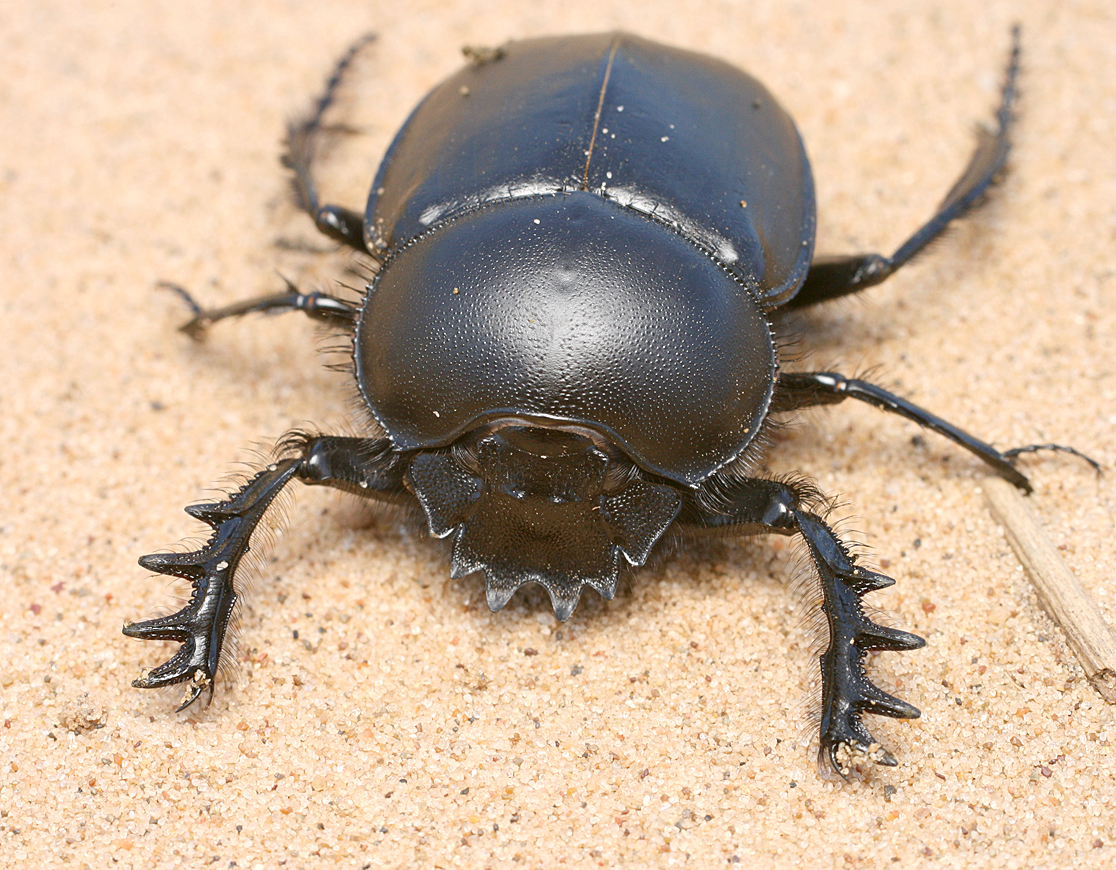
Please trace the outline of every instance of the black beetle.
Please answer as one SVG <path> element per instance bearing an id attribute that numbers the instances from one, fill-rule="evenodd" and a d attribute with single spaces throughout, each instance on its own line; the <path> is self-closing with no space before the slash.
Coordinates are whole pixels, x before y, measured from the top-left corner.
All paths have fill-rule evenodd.
<path id="1" fill-rule="evenodd" d="M 374 179 L 365 214 L 320 204 L 311 169 L 326 112 L 361 42 L 341 61 L 311 116 L 289 128 L 287 157 L 299 203 L 325 235 L 372 257 L 379 267 L 359 304 L 294 289 L 208 312 L 197 307 L 185 330 L 197 336 L 213 321 L 254 311 L 298 309 L 351 335 L 353 373 L 368 416 L 364 438 L 288 433 L 274 460 L 223 501 L 186 508 L 214 531 L 198 552 L 144 555 L 141 566 L 191 581 L 193 594 L 179 613 L 124 626 L 127 636 L 181 642 L 178 653 L 133 683 L 142 689 L 186 682 L 184 707 L 212 690 L 237 594 L 237 573 L 255 527 L 291 479 L 420 508 L 432 536 L 453 538 L 451 577 L 484 571 L 489 608 L 498 611 L 525 582 L 545 586 L 559 621 L 570 617 L 585 585 L 611 600 L 623 562 L 640 567 L 664 537 L 720 533 L 801 535 L 819 577 L 829 643 L 821 657 L 820 763 L 846 774 L 858 757 L 895 765 L 860 720 L 863 713 L 915 719 L 918 709 L 878 689 L 864 673 L 866 652 L 920 648 L 921 637 L 871 621 L 860 600 L 895 581 L 861 566 L 824 519 L 825 500 L 807 481 L 755 477 L 774 415 L 854 398 L 908 418 L 956 442 L 1024 491 L 1031 485 L 1011 463 L 1019 453 L 1053 445 L 998 450 L 879 386 L 831 372 L 787 372 L 780 365 L 779 313 L 853 293 L 887 279 L 979 200 L 1005 164 L 1018 67 L 1017 33 L 993 131 L 983 130 L 969 164 L 932 218 L 890 257 L 873 254 L 814 260 L 815 202 L 810 166 L 794 122 L 759 82 L 724 62 L 621 33 L 532 39 L 484 53 L 425 97 L 396 136 Z"/>

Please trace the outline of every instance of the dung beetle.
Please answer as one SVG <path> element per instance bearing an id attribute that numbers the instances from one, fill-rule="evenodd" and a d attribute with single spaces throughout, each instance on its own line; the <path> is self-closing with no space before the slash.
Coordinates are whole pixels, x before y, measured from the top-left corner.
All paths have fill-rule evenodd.
<path id="1" fill-rule="evenodd" d="M 1005 165 L 1019 66 L 1016 32 L 993 130 L 982 130 L 973 157 L 933 216 L 889 257 L 873 254 L 814 259 L 815 196 L 810 164 L 793 121 L 760 82 L 723 61 L 620 33 L 528 39 L 483 54 L 425 96 L 398 133 L 379 167 L 364 213 L 320 203 L 313 172 L 327 112 L 366 37 L 341 60 L 312 112 L 289 127 L 284 164 L 292 170 L 297 202 L 326 236 L 372 258 L 377 268 L 359 303 L 297 288 L 206 311 L 183 292 L 196 315 L 183 329 L 196 337 L 215 321 L 251 312 L 300 310 L 351 338 L 351 366 L 365 419 L 360 437 L 291 432 L 279 440 L 274 459 L 221 501 L 186 508 L 214 531 L 195 552 L 144 555 L 141 566 L 191 582 L 190 601 L 174 614 L 124 626 L 129 637 L 182 643 L 174 656 L 132 683 L 141 689 L 185 683 L 184 708 L 213 687 L 252 534 L 282 489 L 293 480 L 414 507 L 434 537 L 452 539 L 451 577 L 484 572 L 488 606 L 498 612 L 526 582 L 546 588 L 558 621 L 569 619 L 586 585 L 611 600 L 623 566 L 640 567 L 663 541 L 717 533 L 800 535 L 816 571 L 829 639 L 821 663 L 820 766 L 846 775 L 859 760 L 896 764 L 861 722 L 865 713 L 912 720 L 918 709 L 880 690 L 865 674 L 865 655 L 874 650 L 917 650 L 923 639 L 871 620 L 861 598 L 895 581 L 861 565 L 825 519 L 827 501 L 803 477 L 762 477 L 761 460 L 776 421 L 789 412 L 853 398 L 904 417 L 951 439 L 1025 492 L 1032 487 L 1012 464 L 1019 454 L 1058 445 L 999 450 L 878 385 L 829 371 L 786 371 L 780 361 L 785 313 L 859 291 L 887 279 L 979 201 Z"/>

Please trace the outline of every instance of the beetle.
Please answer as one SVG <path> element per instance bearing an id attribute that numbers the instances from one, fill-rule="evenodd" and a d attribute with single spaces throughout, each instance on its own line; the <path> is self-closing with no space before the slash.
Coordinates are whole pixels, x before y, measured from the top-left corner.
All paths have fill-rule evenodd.
<path id="1" fill-rule="evenodd" d="M 312 112 L 289 126 L 284 164 L 292 170 L 297 202 L 324 235 L 372 258 L 378 268 L 358 303 L 296 288 L 207 311 L 183 292 L 195 315 L 182 329 L 197 337 L 216 321 L 252 312 L 299 310 L 350 337 L 352 370 L 365 418 L 359 437 L 291 432 L 278 442 L 275 458 L 222 500 L 185 509 L 214 530 L 198 551 L 144 555 L 142 567 L 190 581 L 193 593 L 181 611 L 123 627 L 128 637 L 179 642 L 176 654 L 132 683 L 141 689 L 185 683 L 184 708 L 213 689 L 253 532 L 281 490 L 293 480 L 414 507 L 433 537 L 452 539 L 451 577 L 484 572 L 488 606 L 496 612 L 527 582 L 546 588 L 558 621 L 570 618 L 585 586 L 611 600 L 622 569 L 637 568 L 667 539 L 725 533 L 796 535 L 804 541 L 819 583 L 828 639 L 821 661 L 820 766 L 846 775 L 860 760 L 897 764 L 861 721 L 866 713 L 913 720 L 920 711 L 877 687 L 864 671 L 867 652 L 918 649 L 921 637 L 872 621 L 861 598 L 895 581 L 862 565 L 826 520 L 825 499 L 804 477 L 762 477 L 759 466 L 774 423 L 790 411 L 855 399 L 905 417 L 950 439 L 1025 492 L 1032 486 L 1013 463 L 1021 453 L 1060 446 L 1032 445 L 1002 452 L 928 411 L 868 381 L 828 371 L 788 371 L 780 361 L 782 314 L 860 291 L 887 279 L 981 200 L 1005 165 L 1020 63 L 1016 31 L 993 130 L 982 129 L 974 155 L 933 216 L 893 253 L 814 258 L 815 193 L 809 161 L 793 120 L 759 81 L 723 61 L 621 33 L 529 39 L 486 52 L 427 94 L 398 132 L 379 168 L 363 213 L 320 202 L 314 178 L 315 152 L 326 130 L 323 120 L 366 37 L 341 60 Z"/>

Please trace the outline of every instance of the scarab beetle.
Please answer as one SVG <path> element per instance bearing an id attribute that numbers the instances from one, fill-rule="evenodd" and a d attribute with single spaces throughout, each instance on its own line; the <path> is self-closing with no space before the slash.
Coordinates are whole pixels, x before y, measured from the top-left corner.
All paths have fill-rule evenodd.
<path id="1" fill-rule="evenodd" d="M 715 533 L 801 535 L 817 572 L 829 634 L 821 662 L 820 763 L 846 774 L 858 758 L 894 766 L 894 756 L 875 742 L 860 718 L 865 712 L 910 720 L 918 709 L 876 688 L 864 671 L 868 651 L 919 649 L 921 637 L 871 621 L 861 597 L 895 581 L 861 566 L 824 519 L 824 498 L 810 483 L 758 474 L 772 420 L 785 412 L 855 398 L 928 427 L 973 453 L 1020 489 L 1031 488 L 1012 460 L 1035 445 L 1002 452 L 875 384 L 823 371 L 785 371 L 780 362 L 780 313 L 856 292 L 885 280 L 977 202 L 1005 165 L 1018 67 L 1016 35 L 993 131 L 983 131 L 972 159 L 933 217 L 890 257 L 873 254 L 814 260 L 815 202 L 811 168 L 795 124 L 760 82 L 722 61 L 620 33 L 525 40 L 482 54 L 426 96 L 396 135 L 375 177 L 364 214 L 320 204 L 313 176 L 315 147 L 325 132 L 323 117 L 363 40 L 341 61 L 312 114 L 289 128 L 287 155 L 299 204 L 326 236 L 370 256 L 379 266 L 360 303 L 295 289 L 210 311 L 197 307 L 185 330 L 196 335 L 217 320 L 256 311 L 298 309 L 351 335 L 353 376 L 367 412 L 363 437 L 290 434 L 280 440 L 275 459 L 222 501 L 186 508 L 214 531 L 196 552 L 146 555 L 140 565 L 193 583 L 191 600 L 175 614 L 124 626 L 127 636 L 181 642 L 177 654 L 133 683 L 141 689 L 186 683 L 185 708 L 213 686 L 252 533 L 280 491 L 293 480 L 419 508 L 432 536 L 452 539 L 451 577 L 484 572 L 488 606 L 495 612 L 526 582 L 545 587 L 558 620 L 570 618 L 586 585 L 611 600 L 623 565 L 640 567 L 665 539 Z"/>

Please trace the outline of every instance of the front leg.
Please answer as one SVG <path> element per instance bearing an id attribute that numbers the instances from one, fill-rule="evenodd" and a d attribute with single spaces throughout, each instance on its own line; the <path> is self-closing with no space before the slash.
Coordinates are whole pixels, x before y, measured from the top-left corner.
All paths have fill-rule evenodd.
<path id="1" fill-rule="evenodd" d="M 202 549 L 186 553 L 162 553 L 143 556 L 139 564 L 148 570 L 189 580 L 193 588 L 189 602 L 176 614 L 124 625 L 123 634 L 144 640 L 169 640 L 181 643 L 180 650 L 166 662 L 150 670 L 132 683 L 136 688 L 153 688 L 188 683 L 181 710 L 193 703 L 205 690 L 212 694 L 224 647 L 225 635 L 239 595 L 236 583 L 239 567 L 250 550 L 252 535 L 279 493 L 294 479 L 310 485 L 327 485 L 381 500 L 396 500 L 405 497 L 400 456 L 391 452 L 386 439 L 374 440 L 328 436 L 310 437 L 293 433 L 280 443 L 282 458 L 261 470 L 237 491 L 218 503 L 188 506 L 186 512 L 211 526 L 214 531 Z"/>
<path id="2" fill-rule="evenodd" d="M 921 648 L 925 642 L 915 635 L 874 623 L 865 613 L 860 599 L 868 592 L 893 585 L 893 579 L 857 565 L 848 550 L 824 520 L 809 508 L 817 499 L 805 485 L 751 478 L 719 487 L 715 507 L 690 503 L 678 520 L 690 532 L 734 531 L 744 534 L 800 534 L 805 542 L 819 577 L 829 635 L 828 644 L 820 659 L 822 682 L 819 763 L 847 777 L 857 756 L 891 767 L 897 763 L 893 755 L 876 742 L 861 720 L 863 712 L 903 719 L 915 719 L 921 714 L 915 707 L 880 690 L 869 680 L 864 669 L 865 654 L 873 650 L 911 650 Z"/>

